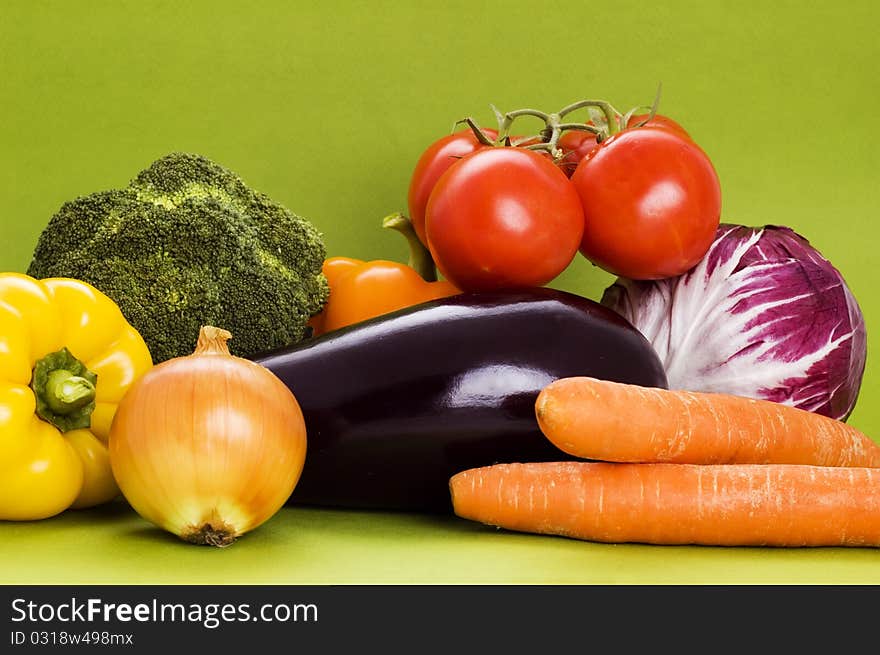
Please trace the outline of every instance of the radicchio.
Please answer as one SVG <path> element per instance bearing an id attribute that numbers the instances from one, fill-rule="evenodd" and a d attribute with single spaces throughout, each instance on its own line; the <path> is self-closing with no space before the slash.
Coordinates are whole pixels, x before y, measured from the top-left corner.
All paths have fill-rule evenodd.
<path id="1" fill-rule="evenodd" d="M 665 367 L 670 388 L 733 394 L 783 403 L 844 421 L 854 409 L 866 363 L 866 330 L 862 312 L 840 273 L 803 237 L 785 226 L 766 226 L 762 229 L 721 223 L 711 248 L 699 264 L 682 276 L 654 281 L 636 281 L 620 278 L 604 292 L 602 303 L 618 312 L 644 334 L 653 345 Z"/>

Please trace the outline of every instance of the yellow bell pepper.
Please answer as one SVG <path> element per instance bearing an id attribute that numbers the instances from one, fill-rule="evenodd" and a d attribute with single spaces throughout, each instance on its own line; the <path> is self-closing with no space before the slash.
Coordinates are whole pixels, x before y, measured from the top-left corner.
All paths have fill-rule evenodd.
<path id="1" fill-rule="evenodd" d="M 89 507 L 111 500 L 119 493 L 110 468 L 107 441 L 115 409 L 129 386 L 152 366 L 151 356 L 140 334 L 128 324 L 118 307 L 106 296 L 85 282 L 63 278 L 39 280 L 17 273 L 0 273 L 0 520 L 34 520 L 52 516 L 67 509 Z"/>

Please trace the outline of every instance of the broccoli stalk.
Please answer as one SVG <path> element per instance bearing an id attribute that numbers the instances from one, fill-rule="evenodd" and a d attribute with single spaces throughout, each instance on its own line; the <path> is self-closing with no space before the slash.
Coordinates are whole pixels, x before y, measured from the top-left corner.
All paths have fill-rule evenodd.
<path id="1" fill-rule="evenodd" d="M 306 321 L 323 308 L 330 290 L 320 268 L 327 253 L 320 233 L 309 222 L 262 194 L 249 188 L 236 174 L 202 156 L 174 152 L 154 162 L 122 190 L 100 192 L 65 203 L 52 218 L 38 240 L 28 274 L 36 278 L 70 277 L 89 282 L 116 302 L 126 319 L 141 333 L 156 363 L 193 352 L 201 325 L 209 324 L 228 329 L 233 335 L 229 350 L 244 358 L 298 342 L 310 334 Z"/>

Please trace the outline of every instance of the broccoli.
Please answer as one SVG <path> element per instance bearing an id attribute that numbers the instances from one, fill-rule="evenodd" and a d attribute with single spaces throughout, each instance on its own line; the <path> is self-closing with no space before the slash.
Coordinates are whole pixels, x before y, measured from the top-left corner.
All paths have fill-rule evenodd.
<path id="1" fill-rule="evenodd" d="M 141 333 L 156 363 L 193 352 L 201 324 L 210 324 L 231 331 L 230 351 L 245 358 L 298 342 L 309 335 L 308 319 L 322 309 L 330 292 L 321 268 L 326 252 L 321 234 L 308 222 L 262 194 L 249 188 L 236 174 L 200 155 L 173 152 L 153 163 L 122 190 L 103 191 L 65 203 L 51 219 L 38 240 L 28 274 L 36 278 L 73 277 L 90 283 L 117 303 L 126 319 Z"/>

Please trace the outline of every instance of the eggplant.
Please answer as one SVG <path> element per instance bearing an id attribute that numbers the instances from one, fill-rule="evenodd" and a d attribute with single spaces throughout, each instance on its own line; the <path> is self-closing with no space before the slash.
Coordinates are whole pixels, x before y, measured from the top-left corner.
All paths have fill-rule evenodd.
<path id="1" fill-rule="evenodd" d="M 539 432 L 534 406 L 539 391 L 558 377 L 586 376 L 666 389 L 667 381 L 661 362 L 649 342 L 632 325 L 613 311 L 581 296 L 545 287 L 514 291 L 467 293 L 423 303 L 252 358 L 278 376 L 296 396 L 305 417 L 308 443 L 305 465 L 289 504 L 449 513 L 452 509 L 448 485 L 450 476 L 465 469 L 502 462 L 572 460 Z"/>

